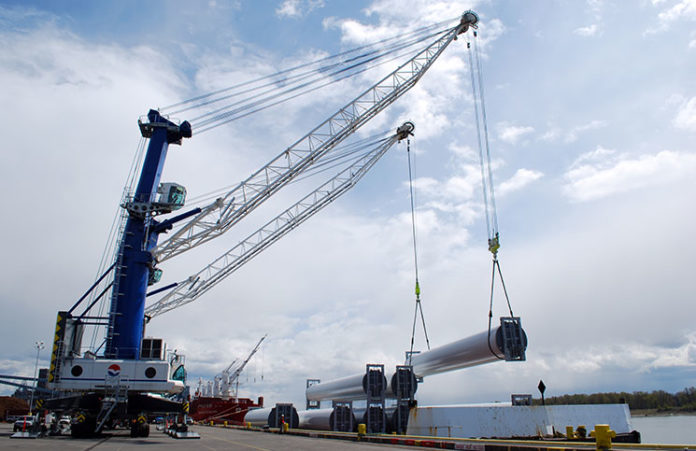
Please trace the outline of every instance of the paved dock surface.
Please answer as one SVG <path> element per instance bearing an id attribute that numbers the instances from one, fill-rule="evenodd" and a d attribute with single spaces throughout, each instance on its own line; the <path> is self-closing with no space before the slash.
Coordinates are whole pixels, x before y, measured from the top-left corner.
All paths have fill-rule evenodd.
<path id="1" fill-rule="evenodd" d="M 99 451 L 141 449 L 153 450 L 186 451 L 194 449 L 207 450 L 270 450 L 274 451 L 297 450 L 318 450 L 357 451 L 403 449 L 424 449 L 419 447 L 385 445 L 315 438 L 242 430 L 196 426 L 190 428 L 201 435 L 201 439 L 174 439 L 157 430 L 151 425 L 150 436 L 146 438 L 131 438 L 127 429 L 111 431 L 102 437 L 86 439 L 73 439 L 69 437 L 50 437 L 35 439 L 11 439 L 12 424 L 0 423 L 0 449 L 53 450 L 94 450 Z"/>
<path id="2" fill-rule="evenodd" d="M 595 451 L 595 443 L 544 442 L 536 441 L 448 439 L 429 437 L 389 436 L 385 435 L 368 436 L 363 439 L 374 441 L 353 441 L 357 438 L 354 434 L 336 433 L 325 433 L 317 431 L 293 431 L 289 434 L 281 434 L 233 428 L 197 426 L 190 428 L 200 434 L 201 439 L 174 439 L 156 429 L 155 425 L 151 425 L 150 436 L 146 438 L 131 438 L 128 429 L 120 429 L 106 433 L 99 437 L 87 439 L 73 439 L 68 436 L 49 437 L 34 439 L 12 439 L 12 424 L 0 423 L 0 450 L 11 449 L 44 450 L 122 450 L 139 449 L 176 451 L 181 450 L 259 450 L 263 451 L 298 450 L 372 451 L 379 450 L 399 450 L 435 448 L 458 449 L 472 451 Z M 613 446 L 615 451 L 649 451 L 677 451 L 696 450 L 696 446 L 680 445 L 621 444 L 616 442 Z"/>

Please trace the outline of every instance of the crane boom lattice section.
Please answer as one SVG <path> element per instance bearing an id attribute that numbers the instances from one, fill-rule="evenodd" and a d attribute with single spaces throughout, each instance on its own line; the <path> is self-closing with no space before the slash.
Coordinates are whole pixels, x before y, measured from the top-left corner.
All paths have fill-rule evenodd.
<path id="1" fill-rule="evenodd" d="M 400 127 L 396 134 L 379 142 L 378 146 L 312 192 L 267 223 L 200 271 L 181 282 L 174 289 L 145 309 L 145 314 L 151 318 L 162 314 L 193 301 L 269 246 L 354 186 L 395 143 L 403 138 L 403 134 L 413 130 L 412 124 L 406 127 Z"/>
<path id="2" fill-rule="evenodd" d="M 453 40 L 471 24 L 463 17 L 461 23 L 452 29 L 338 111 L 236 187 L 207 207 L 193 219 L 180 228 L 167 240 L 162 242 L 153 252 L 157 260 L 161 262 L 215 238 L 237 223 L 274 193 L 316 162 L 368 121 L 410 89 L 420 78 Z"/>

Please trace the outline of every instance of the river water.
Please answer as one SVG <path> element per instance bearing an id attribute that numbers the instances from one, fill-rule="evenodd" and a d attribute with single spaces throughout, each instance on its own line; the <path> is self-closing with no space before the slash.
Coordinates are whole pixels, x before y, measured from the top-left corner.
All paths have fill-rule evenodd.
<path id="1" fill-rule="evenodd" d="M 633 428 L 641 433 L 641 443 L 677 444 L 696 444 L 696 415 L 671 415 L 667 416 L 633 416 L 631 421 Z"/>

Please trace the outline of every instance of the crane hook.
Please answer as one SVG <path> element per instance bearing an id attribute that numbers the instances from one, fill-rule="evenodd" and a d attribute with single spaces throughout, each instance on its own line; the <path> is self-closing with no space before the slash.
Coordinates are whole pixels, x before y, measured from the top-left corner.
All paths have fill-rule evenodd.
<path id="1" fill-rule="evenodd" d="M 396 133 L 399 141 L 408 138 L 408 136 L 413 136 L 413 132 L 416 126 L 411 121 L 407 121 L 399 127 L 397 128 Z"/>

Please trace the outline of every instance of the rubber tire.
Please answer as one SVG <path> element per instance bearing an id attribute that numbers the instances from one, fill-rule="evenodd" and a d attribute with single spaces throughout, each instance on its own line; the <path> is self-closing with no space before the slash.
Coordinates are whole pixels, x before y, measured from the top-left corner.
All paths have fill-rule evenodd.
<path id="1" fill-rule="evenodd" d="M 71 436 L 74 438 L 88 438 L 94 436 L 94 430 L 96 427 L 96 417 L 87 417 L 83 422 L 75 424 L 71 426 Z"/>

